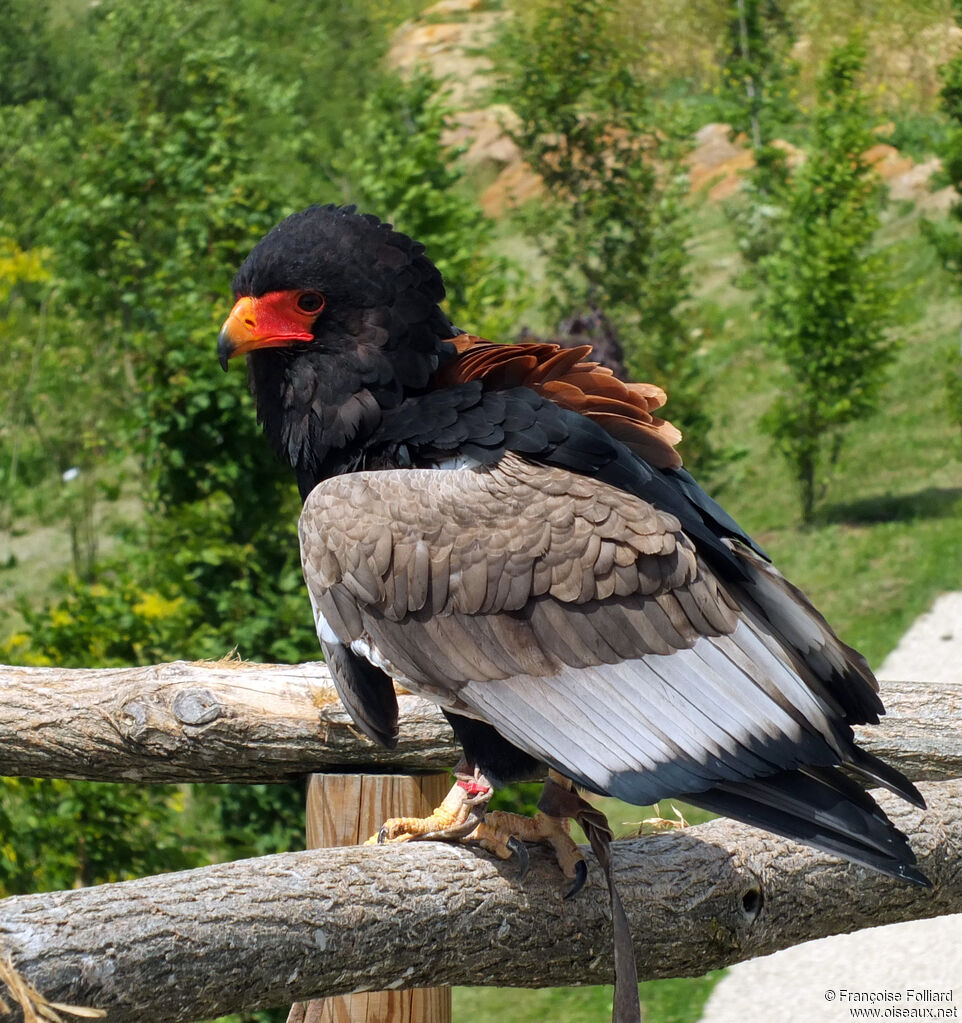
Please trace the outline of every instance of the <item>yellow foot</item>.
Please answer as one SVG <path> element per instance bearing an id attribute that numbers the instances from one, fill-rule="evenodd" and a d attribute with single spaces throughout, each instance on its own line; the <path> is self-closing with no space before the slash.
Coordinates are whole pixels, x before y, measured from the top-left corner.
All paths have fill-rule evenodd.
<path id="1" fill-rule="evenodd" d="M 483 776 L 477 774 L 471 778 L 460 776 L 441 804 L 426 818 L 394 818 L 386 821 L 376 835 L 370 837 L 364 844 L 368 845 L 421 840 L 456 840 L 466 838 L 474 831 L 484 818 L 485 809 L 493 794 L 493 789 Z"/>
<path id="2" fill-rule="evenodd" d="M 583 856 L 570 835 L 569 819 L 551 816 L 539 810 L 533 818 L 512 813 L 494 811 L 486 815 L 469 838 L 502 859 L 508 859 L 513 855 L 517 856 L 521 865 L 521 878 L 527 872 L 528 854 L 522 842 L 547 844 L 553 849 L 558 863 L 564 875 L 574 882 L 565 897 L 575 895 L 583 886 L 587 878 L 587 866 Z"/>
<path id="3" fill-rule="evenodd" d="M 543 810 L 539 810 L 533 818 L 500 811 L 484 813 L 493 793 L 492 786 L 480 772 L 464 763 L 456 773 L 457 781 L 439 806 L 426 818 L 395 818 L 387 820 L 376 834 L 366 840 L 365 845 L 431 840 L 467 841 L 476 842 L 502 859 L 518 857 L 521 879 L 527 873 L 529 858 L 524 842 L 547 844 L 552 848 L 561 870 L 572 883 L 565 897 L 570 897 L 579 892 L 587 880 L 587 863 L 570 835 L 569 818 L 576 817 L 584 828 L 597 827 L 599 821 L 610 839 L 603 816 L 578 796 L 570 780 L 551 770 L 542 797 Z"/>

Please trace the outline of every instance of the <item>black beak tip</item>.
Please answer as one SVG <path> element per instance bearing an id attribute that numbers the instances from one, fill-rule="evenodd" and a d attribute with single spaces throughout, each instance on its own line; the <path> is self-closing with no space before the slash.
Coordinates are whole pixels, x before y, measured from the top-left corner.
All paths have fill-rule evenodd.
<path id="1" fill-rule="evenodd" d="M 227 373 L 229 360 L 237 347 L 234 343 L 227 335 L 226 330 L 222 330 L 219 336 L 218 341 L 217 350 L 218 360 L 222 369 Z"/>

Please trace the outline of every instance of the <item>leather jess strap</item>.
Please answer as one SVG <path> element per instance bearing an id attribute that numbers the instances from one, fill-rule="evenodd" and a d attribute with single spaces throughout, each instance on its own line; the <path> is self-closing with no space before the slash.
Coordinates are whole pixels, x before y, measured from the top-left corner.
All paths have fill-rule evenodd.
<path id="1" fill-rule="evenodd" d="M 583 828 L 594 853 L 605 874 L 610 898 L 614 940 L 614 974 L 613 1023 L 641 1023 L 641 1013 L 634 948 L 627 916 L 613 880 L 610 850 L 613 835 L 604 814 L 586 801 L 572 788 L 566 788 L 550 777 L 546 780 L 538 806 L 548 816 L 572 818 Z"/>

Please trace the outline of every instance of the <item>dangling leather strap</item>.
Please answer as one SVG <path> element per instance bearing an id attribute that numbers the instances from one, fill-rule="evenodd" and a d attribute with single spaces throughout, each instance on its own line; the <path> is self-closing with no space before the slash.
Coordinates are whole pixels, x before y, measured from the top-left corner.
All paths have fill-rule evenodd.
<path id="1" fill-rule="evenodd" d="M 612 917 L 614 941 L 614 976 L 613 1023 L 641 1023 L 641 1011 L 638 990 L 637 970 L 632 939 L 627 917 L 619 894 L 614 884 L 611 866 L 610 846 L 613 836 L 605 815 L 586 801 L 573 789 L 565 788 L 549 777 L 544 786 L 538 808 L 549 816 L 573 818 L 582 827 L 604 872 L 608 886 Z"/>

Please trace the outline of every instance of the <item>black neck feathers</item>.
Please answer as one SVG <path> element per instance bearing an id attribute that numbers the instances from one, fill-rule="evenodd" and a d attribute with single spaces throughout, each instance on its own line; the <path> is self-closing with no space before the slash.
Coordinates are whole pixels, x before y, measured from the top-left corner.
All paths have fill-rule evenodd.
<path id="1" fill-rule="evenodd" d="M 407 394 L 422 392 L 437 368 L 455 355 L 453 346 L 436 337 L 433 349 L 388 351 L 347 344 L 335 353 L 315 343 L 296 353 L 289 349 L 270 349 L 254 352 L 249 356 L 249 374 L 258 416 L 269 442 L 280 457 L 294 468 L 303 499 L 320 480 L 357 467 L 364 454 L 365 444 L 380 425 L 384 412 L 398 406 Z"/>

